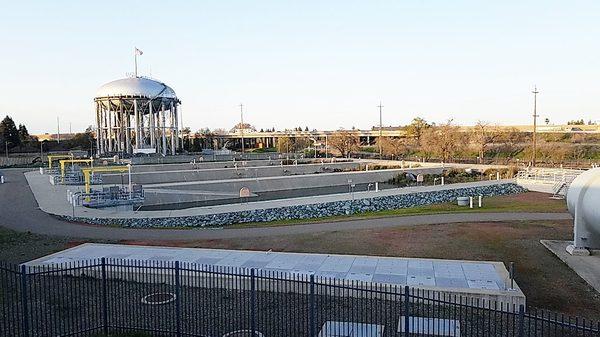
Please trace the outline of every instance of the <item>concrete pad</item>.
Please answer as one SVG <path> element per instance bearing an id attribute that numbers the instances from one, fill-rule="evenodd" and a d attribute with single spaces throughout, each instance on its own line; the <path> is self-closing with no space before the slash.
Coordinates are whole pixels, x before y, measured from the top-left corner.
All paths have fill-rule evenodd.
<path id="1" fill-rule="evenodd" d="M 379 337 L 383 336 L 384 326 L 382 325 L 371 324 L 352 322 L 326 321 L 318 335 L 318 337 Z"/>
<path id="2" fill-rule="evenodd" d="M 181 261 L 207 266 L 207 268 L 219 267 L 228 268 L 255 268 L 260 275 L 261 271 L 284 273 L 281 277 L 307 276 L 326 277 L 342 283 L 351 283 L 355 281 L 374 282 L 388 286 L 403 286 L 407 285 L 448 294 L 459 294 L 465 297 L 492 299 L 505 303 L 524 304 L 525 298 L 517 286 L 517 291 L 508 290 L 508 272 L 501 262 L 487 262 L 367 256 L 272 252 L 191 248 L 186 248 L 87 243 L 26 263 L 27 266 L 42 266 L 81 261 L 97 260 L 103 257 L 121 259 L 125 261 L 138 260 L 141 264 Z M 441 268 L 437 276 L 434 270 L 435 266 Z M 476 274 L 477 270 L 482 271 L 480 275 Z"/>
<path id="3" fill-rule="evenodd" d="M 568 245 L 572 244 L 572 241 L 548 240 L 541 240 L 540 242 L 548 249 L 573 270 L 583 279 L 598 292 L 600 293 L 600 250 L 592 250 L 590 256 L 577 256 L 569 254 L 566 249 Z"/>
<path id="4" fill-rule="evenodd" d="M 458 320 L 434 318 L 409 316 L 408 328 L 408 332 L 412 334 L 428 336 L 443 336 L 460 337 L 460 323 Z M 399 320 L 397 332 L 401 333 L 406 331 L 405 316 L 401 316 Z"/>

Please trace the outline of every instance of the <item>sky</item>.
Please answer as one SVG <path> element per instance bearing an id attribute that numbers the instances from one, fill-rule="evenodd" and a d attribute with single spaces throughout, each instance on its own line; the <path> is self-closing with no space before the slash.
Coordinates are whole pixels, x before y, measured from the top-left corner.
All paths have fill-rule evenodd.
<path id="1" fill-rule="evenodd" d="M 312 129 L 368 128 L 379 123 L 378 104 L 383 102 L 383 125 L 402 125 L 419 116 L 436 123 L 451 119 L 460 124 L 473 124 L 479 120 L 497 124 L 531 124 L 534 84 L 539 88 L 538 109 L 541 118 L 559 124 L 571 119 L 600 120 L 600 1 L 516 0 L 493 1 L 435 0 L 355 1 L 351 0 L 155 1 L 0 1 L 0 115 L 11 115 L 16 122 L 27 125 L 31 133 L 56 132 L 56 118 L 60 116 L 61 132 L 82 130 L 94 122 L 93 99 L 96 89 L 103 84 L 133 72 L 133 51 L 135 46 L 145 53 L 139 57 L 139 74 L 161 80 L 173 88 L 180 99 L 183 124 L 194 131 L 203 128 L 230 128 L 240 120 L 239 104 L 244 103 L 244 120 L 259 128 L 281 129 L 307 126 Z"/>

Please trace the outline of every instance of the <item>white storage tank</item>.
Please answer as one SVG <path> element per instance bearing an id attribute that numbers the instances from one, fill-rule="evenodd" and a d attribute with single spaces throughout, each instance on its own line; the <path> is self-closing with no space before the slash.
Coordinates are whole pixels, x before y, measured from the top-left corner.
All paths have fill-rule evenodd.
<path id="1" fill-rule="evenodd" d="M 600 168 L 593 168 L 581 174 L 573 180 L 569 187 L 567 194 L 567 205 L 570 212 L 574 218 L 574 245 L 569 247 L 568 251 L 573 254 L 583 254 L 587 253 L 586 249 L 600 249 Z"/>

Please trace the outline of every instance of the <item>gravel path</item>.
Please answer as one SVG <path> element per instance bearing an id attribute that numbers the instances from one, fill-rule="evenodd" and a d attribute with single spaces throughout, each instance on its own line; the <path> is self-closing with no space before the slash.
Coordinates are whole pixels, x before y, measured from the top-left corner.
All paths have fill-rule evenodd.
<path id="1" fill-rule="evenodd" d="M 116 240 L 178 240 L 219 239 L 247 237 L 277 236 L 282 235 L 360 229 L 383 228 L 388 227 L 469 222 L 474 222 L 534 220 L 563 220 L 573 218 L 567 213 L 464 213 L 391 217 L 336 221 L 288 226 L 227 229 L 154 229 L 122 228 L 95 226 L 66 222 L 49 215 L 40 210 L 23 174 L 24 169 L 5 169 L 4 172 L 6 183 L 0 186 L 0 226 L 19 231 L 28 231 L 39 234 L 63 236 L 77 238 Z"/>

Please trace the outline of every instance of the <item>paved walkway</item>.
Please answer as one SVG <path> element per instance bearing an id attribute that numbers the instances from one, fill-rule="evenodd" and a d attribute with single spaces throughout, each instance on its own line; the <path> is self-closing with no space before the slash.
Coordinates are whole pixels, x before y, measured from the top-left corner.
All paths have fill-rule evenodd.
<path id="1" fill-rule="evenodd" d="M 245 228 L 237 229 L 150 229 L 118 228 L 86 225 L 63 221 L 40 210 L 23 174 L 23 170 L 15 169 L 4 170 L 6 183 L 0 185 L 0 226 L 20 231 L 28 231 L 41 234 L 80 238 L 114 240 L 179 240 L 220 239 L 245 237 L 245 238 L 334 231 L 434 224 L 439 224 L 467 222 L 512 221 L 525 220 L 559 220 L 572 219 L 569 213 L 465 213 L 409 216 L 336 221 L 329 222 L 289 226 Z"/>

